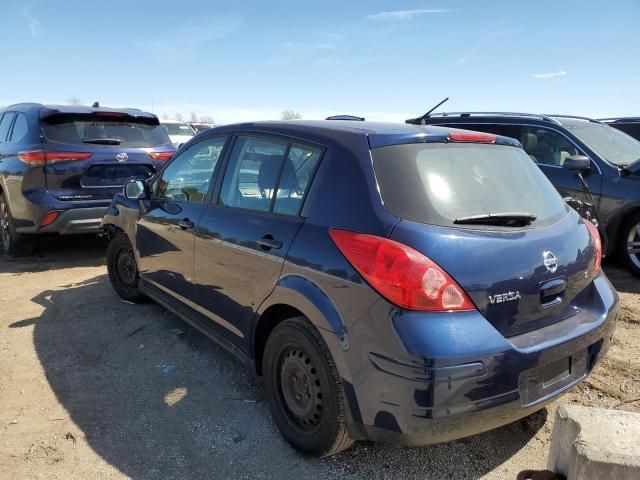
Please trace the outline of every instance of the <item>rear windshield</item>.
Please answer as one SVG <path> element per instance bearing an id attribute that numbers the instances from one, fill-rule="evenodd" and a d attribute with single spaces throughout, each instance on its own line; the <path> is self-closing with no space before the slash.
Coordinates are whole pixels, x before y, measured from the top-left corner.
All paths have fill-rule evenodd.
<path id="1" fill-rule="evenodd" d="M 592 150 L 606 160 L 616 165 L 625 166 L 640 160 L 640 142 L 626 134 L 612 127 L 597 123 L 587 122 L 583 122 L 571 124 L 567 122 L 566 127 Z"/>
<path id="2" fill-rule="evenodd" d="M 496 145 L 425 143 L 382 147 L 372 151 L 374 166 L 384 204 L 389 211 L 400 218 L 422 223 L 463 228 L 501 229 L 506 227 L 482 225 L 458 225 L 453 221 L 471 216 L 517 212 L 534 215 L 536 219 L 526 228 L 532 228 L 555 223 L 568 212 L 566 205 L 557 191 L 526 153 L 520 148 Z"/>
<path id="3" fill-rule="evenodd" d="M 157 124 L 152 124 L 134 121 L 130 117 L 119 120 L 115 118 L 106 120 L 99 117 L 85 116 L 77 118 L 70 116 L 46 118 L 42 123 L 42 130 L 44 135 L 49 141 L 75 145 L 84 145 L 129 147 L 133 148 L 152 147 L 169 144 L 170 141 L 165 131 Z"/>

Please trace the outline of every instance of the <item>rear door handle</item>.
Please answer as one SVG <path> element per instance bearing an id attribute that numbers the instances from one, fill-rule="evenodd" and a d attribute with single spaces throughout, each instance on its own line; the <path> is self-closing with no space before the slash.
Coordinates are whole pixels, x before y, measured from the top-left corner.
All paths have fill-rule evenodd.
<path id="1" fill-rule="evenodd" d="M 191 229 L 194 227 L 194 223 L 192 222 L 187 218 L 181 220 L 178 222 L 178 226 L 183 230 L 186 230 Z"/>
<path id="2" fill-rule="evenodd" d="M 274 238 L 271 234 L 267 234 L 257 240 L 257 242 L 264 250 L 279 249 L 282 247 L 282 242 L 274 239 Z"/>

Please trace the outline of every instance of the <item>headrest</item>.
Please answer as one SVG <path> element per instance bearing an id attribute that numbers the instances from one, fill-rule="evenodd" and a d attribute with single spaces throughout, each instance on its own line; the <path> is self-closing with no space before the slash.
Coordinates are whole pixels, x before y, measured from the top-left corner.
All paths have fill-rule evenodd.
<path id="1" fill-rule="evenodd" d="M 536 135 L 532 133 L 526 133 L 524 134 L 523 143 L 523 147 L 526 151 L 530 151 L 536 149 L 538 144 L 538 139 Z"/>

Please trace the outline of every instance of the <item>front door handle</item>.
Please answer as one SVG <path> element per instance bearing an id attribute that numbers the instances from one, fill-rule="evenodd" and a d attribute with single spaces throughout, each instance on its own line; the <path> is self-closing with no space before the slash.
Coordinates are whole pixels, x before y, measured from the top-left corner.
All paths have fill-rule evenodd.
<path id="1" fill-rule="evenodd" d="M 183 219 L 178 222 L 178 226 L 183 230 L 193 229 L 194 225 L 193 221 L 192 223 L 188 218 L 184 218 L 186 219 Z"/>
<path id="2" fill-rule="evenodd" d="M 280 249 L 282 246 L 282 242 L 274 239 L 274 238 L 271 234 L 267 234 L 256 240 L 258 241 L 256 242 L 261 246 L 263 250 Z"/>

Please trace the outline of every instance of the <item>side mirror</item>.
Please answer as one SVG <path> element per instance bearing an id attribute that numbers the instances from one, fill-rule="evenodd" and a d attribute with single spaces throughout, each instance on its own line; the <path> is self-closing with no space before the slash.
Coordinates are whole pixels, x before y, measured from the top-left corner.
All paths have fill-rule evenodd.
<path id="1" fill-rule="evenodd" d="M 587 156 L 583 155 L 573 155 L 564 159 L 563 168 L 568 170 L 577 171 L 583 172 L 591 169 L 591 161 Z"/>
<path id="2" fill-rule="evenodd" d="M 123 192 L 126 199 L 146 199 L 150 196 L 145 182 L 141 180 L 129 180 L 124 186 Z"/>

